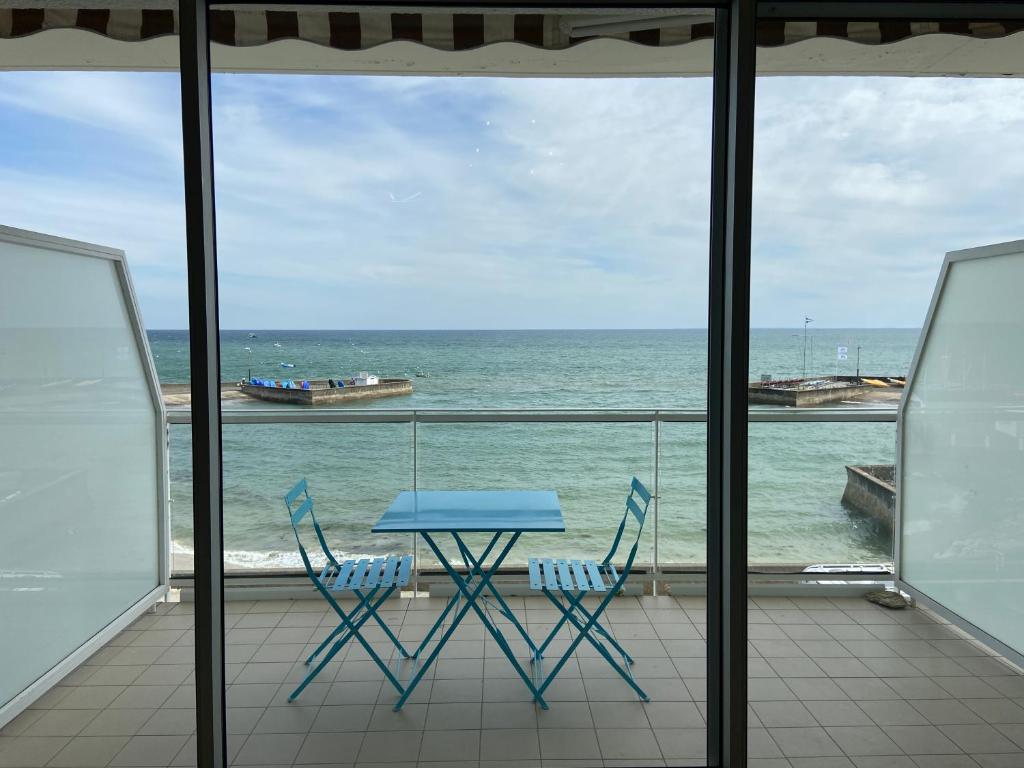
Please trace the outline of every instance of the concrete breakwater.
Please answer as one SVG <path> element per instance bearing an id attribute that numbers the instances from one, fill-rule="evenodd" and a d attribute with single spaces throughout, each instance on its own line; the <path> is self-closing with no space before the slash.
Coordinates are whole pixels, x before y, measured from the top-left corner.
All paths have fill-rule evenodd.
<path id="1" fill-rule="evenodd" d="M 846 465 L 847 481 L 842 500 L 844 506 L 872 517 L 891 530 L 894 524 L 895 500 L 895 465 L 868 465 L 856 466 Z"/>
<path id="2" fill-rule="evenodd" d="M 332 387 L 327 379 L 309 380 L 309 389 L 260 386 L 244 382 L 238 388 L 243 394 L 269 402 L 311 406 L 333 405 L 363 399 L 409 395 L 414 391 L 410 379 L 381 379 L 375 384 L 336 386 Z"/>
<path id="3" fill-rule="evenodd" d="M 773 380 L 767 377 L 760 381 L 748 384 L 748 399 L 751 404 L 786 406 L 791 407 L 811 407 L 845 401 L 872 402 L 891 402 L 900 398 L 906 380 L 899 377 L 834 375 L 790 380 Z"/>

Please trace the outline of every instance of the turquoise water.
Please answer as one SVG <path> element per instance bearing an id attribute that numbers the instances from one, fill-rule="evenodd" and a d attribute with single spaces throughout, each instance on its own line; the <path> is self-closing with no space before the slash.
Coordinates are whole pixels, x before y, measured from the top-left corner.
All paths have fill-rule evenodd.
<path id="1" fill-rule="evenodd" d="M 358 371 L 415 377 L 413 395 L 360 402 L 356 407 L 381 409 L 484 408 L 704 408 L 706 400 L 706 330 L 604 331 L 223 331 L 222 332 L 222 379 L 240 379 L 247 375 L 299 378 L 351 375 Z M 409 538 L 371 535 L 369 528 L 397 492 L 412 486 L 413 438 L 410 425 L 371 424 L 227 425 L 224 431 L 225 548 L 229 562 L 253 566 L 298 564 L 281 496 L 299 476 L 308 478 L 332 546 L 346 555 L 410 550 Z M 651 424 L 420 424 L 416 436 L 417 483 L 419 488 L 554 488 L 560 493 L 568 534 L 527 537 L 510 558 L 510 562 L 538 553 L 603 555 L 614 531 L 631 474 L 651 482 L 654 469 L 654 430 Z M 750 559 L 755 562 L 865 562 L 891 559 L 891 537 L 840 505 L 847 463 L 893 463 L 895 452 L 895 424 L 752 424 L 750 430 Z M 658 557 L 661 562 L 704 562 L 706 541 L 705 428 L 700 423 L 664 424 L 661 431 Z M 808 339 L 808 372 L 836 373 L 836 346 L 849 346 L 850 358 L 839 364 L 838 373 L 854 373 L 857 346 L 861 347 L 861 372 L 880 375 L 905 375 L 919 334 L 915 329 L 817 329 Z M 803 372 L 803 334 L 788 329 L 752 330 L 750 374 L 790 378 Z M 178 425 L 171 430 L 172 529 L 176 549 L 187 553 L 191 545 L 190 428 Z M 148 332 L 162 382 L 188 381 L 188 343 L 186 331 Z M 654 523 L 647 523 L 639 559 L 649 562 L 654 556 Z M 224 406 L 243 408 L 259 405 L 240 400 Z"/>

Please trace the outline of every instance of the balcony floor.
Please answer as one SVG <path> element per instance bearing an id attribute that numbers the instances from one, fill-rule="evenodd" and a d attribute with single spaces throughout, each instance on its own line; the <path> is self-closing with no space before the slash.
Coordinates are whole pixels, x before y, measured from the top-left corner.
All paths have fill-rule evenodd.
<path id="1" fill-rule="evenodd" d="M 334 617 L 313 600 L 227 603 L 230 753 L 235 766 L 497 766 L 703 765 L 705 732 L 704 605 L 702 598 L 618 598 L 609 611 L 610 624 L 637 659 L 634 673 L 653 701 L 641 704 L 599 657 L 581 651 L 550 690 L 548 712 L 535 708 L 520 681 L 478 622 L 464 622 L 434 669 L 399 715 L 391 710 L 395 695 L 360 649 L 351 646 L 344 659 L 336 659 L 293 705 L 285 700 L 301 673 L 300 659 L 335 626 Z M 856 598 L 772 598 L 753 598 L 750 613 L 750 766 L 807 768 L 1024 767 L 1024 676 L 922 610 L 888 611 Z M 190 604 L 167 603 L 142 618 L 0 732 L 0 766 L 186 766 L 195 765 L 192 613 Z M 422 637 L 444 601 L 421 598 L 393 602 L 384 615 L 405 641 Z M 550 627 L 556 614 L 538 599 L 510 599 L 535 637 Z"/>

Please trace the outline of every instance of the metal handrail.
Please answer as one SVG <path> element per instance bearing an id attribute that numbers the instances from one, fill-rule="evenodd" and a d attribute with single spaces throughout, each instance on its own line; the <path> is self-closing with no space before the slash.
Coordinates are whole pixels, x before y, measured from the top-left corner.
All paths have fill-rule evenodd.
<path id="1" fill-rule="evenodd" d="M 240 408 L 222 410 L 223 424 L 326 423 L 655 423 L 704 423 L 707 419 L 707 411 L 703 409 L 573 409 L 417 409 L 401 410 L 318 408 L 314 409 L 282 408 Z M 862 423 L 897 422 L 897 408 L 848 407 L 843 408 L 758 408 L 749 410 L 749 421 L 753 423 L 788 423 L 833 422 Z M 191 411 L 186 408 L 169 408 L 166 421 L 170 424 L 191 424 Z"/>
<path id="2" fill-rule="evenodd" d="M 657 590 L 657 576 L 661 569 L 658 540 L 661 423 L 707 423 L 707 411 L 703 409 L 577 409 L 571 410 L 549 409 L 417 409 L 401 410 L 322 408 L 223 408 L 221 420 L 224 425 L 365 423 L 378 424 L 410 424 L 412 428 L 412 485 L 416 488 L 418 471 L 416 425 L 422 424 L 495 423 L 649 423 L 654 429 L 653 527 L 655 532 L 653 558 L 650 572 Z M 770 407 L 749 409 L 748 416 L 750 423 L 896 423 L 898 412 L 896 408 L 847 407 L 843 408 L 786 408 Z M 186 408 L 171 408 L 166 411 L 167 426 L 191 424 L 191 411 Z M 420 567 L 417 537 L 413 536 L 414 582 L 418 590 Z"/>

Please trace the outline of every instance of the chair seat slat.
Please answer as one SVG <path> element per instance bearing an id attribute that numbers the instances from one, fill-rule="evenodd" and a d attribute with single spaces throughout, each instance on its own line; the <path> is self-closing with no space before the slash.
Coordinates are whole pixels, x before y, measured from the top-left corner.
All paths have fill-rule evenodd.
<path id="1" fill-rule="evenodd" d="M 618 580 L 619 576 L 613 564 L 609 562 L 605 564 L 605 568 L 609 574 L 610 580 L 608 587 L 609 589 L 613 587 Z"/>
<path id="2" fill-rule="evenodd" d="M 332 563 L 328 561 L 325 565 L 318 578 L 321 584 L 326 584 L 329 579 L 331 572 L 334 567 Z"/>
<path id="3" fill-rule="evenodd" d="M 575 591 L 576 588 L 573 582 L 567 559 L 559 559 L 557 562 L 558 573 L 561 587 L 564 591 Z"/>
<path id="4" fill-rule="evenodd" d="M 530 583 L 530 588 L 534 590 L 542 589 L 542 581 L 540 567 L 540 561 L 536 558 L 531 558 L 528 560 L 528 564 Z"/>
<path id="5" fill-rule="evenodd" d="M 543 559 L 544 584 L 547 589 L 558 589 L 558 584 L 555 572 L 554 564 L 552 558 Z"/>
<path id="6" fill-rule="evenodd" d="M 410 577 L 412 562 L 412 556 L 407 555 L 402 558 L 399 570 L 398 580 L 396 585 L 399 587 L 407 586 Z"/>
<path id="7" fill-rule="evenodd" d="M 350 574 L 355 564 L 355 560 L 345 560 L 342 566 L 332 588 L 335 591 L 340 591 L 345 589 Z"/>
<path id="8" fill-rule="evenodd" d="M 368 558 L 361 558 L 356 564 L 349 581 L 348 588 L 353 590 L 361 588 L 365 574 L 366 574 L 370 561 Z"/>
<path id="9" fill-rule="evenodd" d="M 380 585 L 385 588 L 391 587 L 394 583 L 394 579 L 397 568 L 400 562 L 400 558 L 392 556 L 387 558 L 383 571 Z"/>
<path id="10" fill-rule="evenodd" d="M 606 591 L 602 575 L 598 564 L 593 560 L 589 560 L 584 563 L 594 590 L 600 592 Z"/>
<path id="11" fill-rule="evenodd" d="M 386 560 L 384 557 L 378 557 L 372 561 L 367 572 L 365 582 L 365 586 L 369 588 L 376 587 L 380 582 L 381 573 Z"/>
<path id="12" fill-rule="evenodd" d="M 582 591 L 590 591 L 590 584 L 585 570 L 580 560 L 571 560 L 571 567 L 578 589 Z"/>

